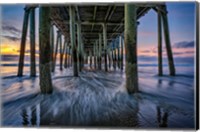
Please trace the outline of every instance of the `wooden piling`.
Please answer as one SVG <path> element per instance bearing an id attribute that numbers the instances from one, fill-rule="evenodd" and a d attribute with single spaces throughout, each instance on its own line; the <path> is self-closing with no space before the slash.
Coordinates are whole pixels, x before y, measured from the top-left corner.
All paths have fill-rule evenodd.
<path id="1" fill-rule="evenodd" d="M 123 70 L 123 47 L 122 36 L 120 36 L 119 40 L 120 38 L 121 51 L 121 62 L 120 60 L 121 64 L 121 70 Z"/>
<path id="2" fill-rule="evenodd" d="M 25 51 L 26 38 L 27 34 L 28 19 L 29 17 L 29 11 L 26 7 L 24 10 L 25 10 L 24 15 L 23 26 L 22 31 L 21 44 L 20 51 L 20 55 L 18 67 L 18 72 L 17 76 L 23 76 L 24 59 Z"/>
<path id="3" fill-rule="evenodd" d="M 79 69 L 80 73 L 82 69 L 82 52 L 81 54 L 82 50 L 82 46 L 80 45 L 82 45 L 81 40 L 81 23 L 78 23 L 77 25 L 77 29 L 78 43 L 78 59 Z"/>
<path id="4" fill-rule="evenodd" d="M 93 58 L 94 62 L 93 60 L 94 64 L 94 69 L 96 69 L 96 50 L 95 52 L 96 46 L 94 42 L 93 49 Z"/>
<path id="5" fill-rule="evenodd" d="M 73 68 L 73 73 L 76 78 L 78 76 L 78 72 L 77 57 L 77 53 L 75 37 L 76 37 L 75 34 L 75 12 L 74 7 L 70 6 L 69 5 L 70 19 L 70 37 L 72 48 L 72 54 Z"/>
<path id="6" fill-rule="evenodd" d="M 50 48 L 51 50 L 50 41 L 50 7 L 45 6 L 40 6 L 39 13 L 39 49 L 40 57 L 39 55 L 40 60 L 39 65 L 40 77 L 39 75 L 40 83 L 40 88 L 42 93 L 52 93 L 53 88 L 52 87 L 52 83 L 50 69 L 50 60 L 51 62 L 50 53 L 51 55 Z"/>
<path id="7" fill-rule="evenodd" d="M 102 57 L 101 59 L 102 55 L 102 36 L 99 32 L 99 68 L 101 71 L 101 64 L 102 66 L 101 61 L 102 63 Z"/>
<path id="8" fill-rule="evenodd" d="M 114 69 L 116 69 L 117 60 L 116 47 L 116 42 L 113 44 L 115 44 L 114 51 Z"/>
<path id="9" fill-rule="evenodd" d="M 103 25 L 103 34 L 104 48 L 104 59 L 105 63 L 104 61 L 105 65 L 105 71 L 107 72 L 108 71 L 107 66 L 107 27 L 105 23 Z"/>
<path id="10" fill-rule="evenodd" d="M 52 24 L 51 27 L 50 32 L 50 36 L 51 50 L 51 72 L 55 71 L 54 70 L 54 28 Z"/>
<path id="11" fill-rule="evenodd" d="M 36 75 L 36 71 L 35 56 L 35 9 L 34 7 L 30 9 L 30 52 L 31 50 L 30 59 L 30 75 L 31 77 L 35 77 Z"/>
<path id="12" fill-rule="evenodd" d="M 64 68 L 67 68 L 68 64 L 68 50 L 67 41 L 66 43 L 65 53 L 64 64 Z"/>
<path id="13" fill-rule="evenodd" d="M 90 49 L 89 53 L 90 57 L 90 68 L 92 68 L 92 51 Z"/>
<path id="14" fill-rule="evenodd" d="M 98 43 L 99 42 L 95 41 L 95 66 L 96 64 L 95 68 L 97 69 L 98 67 L 98 61 L 97 56 L 98 58 L 98 52 L 97 47 Z"/>
<path id="15" fill-rule="evenodd" d="M 171 76 L 175 76 L 175 70 L 173 57 L 172 52 L 171 46 L 169 33 L 169 29 L 168 22 L 167 13 L 165 13 L 162 14 L 162 19 L 164 31 L 165 41 L 167 53 L 168 59 L 169 71 Z M 167 12 L 166 7 L 166 5 L 165 5 L 161 7 L 164 9 L 162 10 L 165 10 Z"/>
<path id="16" fill-rule="evenodd" d="M 136 6 L 133 4 L 125 4 L 125 22 L 124 20 L 125 28 L 125 34 L 124 32 L 125 37 L 125 41 L 126 57 L 126 86 L 128 93 L 133 93 L 138 92 L 138 78 L 137 61 L 137 51 L 136 36 L 137 32 L 136 31 L 136 25 L 137 27 L 136 21 L 137 23 L 136 14 Z"/>
<path id="17" fill-rule="evenodd" d="M 54 57 L 53 61 L 53 65 L 52 72 L 56 71 L 55 70 L 56 64 L 57 54 L 58 50 L 58 46 L 60 38 L 61 35 L 59 29 L 57 32 L 56 44 Z"/>
<path id="18" fill-rule="evenodd" d="M 159 11 L 157 12 L 158 18 L 158 75 L 161 76 L 163 75 L 162 66 L 162 30 L 161 19 L 161 15 Z"/>
<path id="19" fill-rule="evenodd" d="M 62 34 L 60 37 L 60 45 L 59 43 L 60 47 L 59 50 L 60 48 L 60 70 L 64 70 L 62 69 L 63 61 L 63 49 L 62 44 L 63 46 L 62 41 Z"/>
<path id="20" fill-rule="evenodd" d="M 109 64 L 107 65 L 109 65 L 109 69 L 111 69 L 111 57 L 110 52 L 111 54 L 110 46 L 108 49 L 108 60 Z"/>
<path id="21" fill-rule="evenodd" d="M 117 48 L 117 56 L 118 54 L 117 61 L 118 67 L 120 70 L 120 43 L 119 41 Z"/>

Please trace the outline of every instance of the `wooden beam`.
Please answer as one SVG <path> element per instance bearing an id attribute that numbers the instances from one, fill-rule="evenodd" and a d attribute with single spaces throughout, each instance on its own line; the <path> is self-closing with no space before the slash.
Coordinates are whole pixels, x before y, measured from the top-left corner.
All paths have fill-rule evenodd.
<path id="1" fill-rule="evenodd" d="M 31 77 L 35 77 L 36 75 L 36 71 L 35 56 L 35 8 L 31 8 L 30 11 L 30 49 L 31 53 L 30 60 L 30 75 Z"/>
<path id="2" fill-rule="evenodd" d="M 56 44 L 54 58 L 52 72 L 56 71 L 55 70 L 56 64 L 57 54 L 58 50 L 58 46 L 60 39 L 61 33 L 58 29 L 57 33 Z"/>
<path id="3" fill-rule="evenodd" d="M 28 21 L 29 15 L 29 10 L 26 10 L 25 8 L 24 15 L 23 26 L 22 31 L 21 44 L 20 51 L 20 55 L 18 67 L 18 72 L 17 76 L 23 76 L 24 59 L 25 49 L 26 40 L 27 32 Z"/>
<path id="4" fill-rule="evenodd" d="M 171 46 L 169 31 L 168 21 L 167 14 L 162 14 L 162 19 L 164 31 L 165 38 L 166 50 L 167 50 L 168 62 L 170 75 L 173 76 L 175 75 L 175 69 L 173 57 Z M 166 10 L 166 6 L 165 5 L 161 7 L 164 8 L 162 9 Z"/>
<path id="5" fill-rule="evenodd" d="M 102 53 L 102 36 L 100 32 L 99 35 L 99 68 L 101 71 L 101 67 L 102 57 L 101 59 Z"/>
<path id="6" fill-rule="evenodd" d="M 40 58 L 39 65 L 40 77 L 39 75 L 40 81 L 40 86 L 41 92 L 45 94 L 48 93 L 52 93 L 53 90 L 51 77 L 50 68 L 50 60 L 51 62 L 50 53 L 51 55 L 50 48 L 51 50 L 50 41 L 50 8 L 46 6 L 40 6 L 39 13 L 39 44 Z"/>
<path id="7" fill-rule="evenodd" d="M 72 54 L 73 68 L 73 73 L 76 78 L 78 76 L 78 72 L 77 57 L 77 51 L 75 37 L 76 37 L 75 32 L 75 12 L 74 7 L 70 6 L 69 8 L 70 16 L 70 37 L 72 49 Z"/>
<path id="8" fill-rule="evenodd" d="M 126 86 L 128 93 L 134 93 L 138 92 L 138 78 L 137 61 L 137 49 L 136 36 L 137 32 L 136 29 L 137 25 L 136 12 L 136 5 L 132 4 L 125 4 L 125 24 L 125 34 L 124 32 L 125 37 L 125 41 L 126 57 Z"/>
<path id="9" fill-rule="evenodd" d="M 111 18 L 113 14 L 116 9 L 116 6 L 114 5 L 112 10 L 107 20 L 106 21 L 108 20 L 108 22 Z"/>
<path id="10" fill-rule="evenodd" d="M 123 44 L 124 42 L 122 36 L 120 36 L 121 49 L 121 70 L 123 70 Z"/>
<path id="11" fill-rule="evenodd" d="M 55 26 L 51 25 L 50 32 L 50 36 L 51 50 L 51 70 L 53 73 L 54 69 L 54 27 Z"/>
<path id="12" fill-rule="evenodd" d="M 162 27 L 161 23 L 162 25 L 161 18 L 161 13 L 159 12 L 157 13 L 158 17 L 158 75 L 161 76 L 162 76 L 163 73 L 162 68 Z"/>
<path id="13" fill-rule="evenodd" d="M 63 70 L 62 65 L 63 67 L 63 49 L 62 45 L 63 47 L 62 40 L 62 34 L 60 37 L 60 43 L 59 41 L 60 48 L 59 48 L 60 50 L 59 54 L 60 52 L 60 70 Z"/>
<path id="14" fill-rule="evenodd" d="M 107 28 L 105 23 L 101 26 L 103 26 L 103 35 L 104 49 L 104 57 L 105 63 L 104 61 L 105 65 L 104 64 L 105 67 L 105 71 L 107 72 L 108 71 L 107 66 Z"/>
<path id="15" fill-rule="evenodd" d="M 77 24 L 77 30 L 78 44 L 78 59 L 79 69 L 80 73 L 82 69 L 81 70 L 82 66 L 81 67 L 82 63 L 82 59 L 81 61 L 82 57 L 81 58 L 82 53 L 81 55 L 82 49 L 81 50 L 82 46 L 80 45 L 82 45 L 81 36 L 81 24 L 79 24 L 81 23 Z"/>
<path id="16" fill-rule="evenodd" d="M 93 21 L 95 21 L 96 17 L 97 6 L 95 6 L 94 9 L 93 17 Z M 92 24 L 91 33 L 93 30 L 94 24 Z"/>

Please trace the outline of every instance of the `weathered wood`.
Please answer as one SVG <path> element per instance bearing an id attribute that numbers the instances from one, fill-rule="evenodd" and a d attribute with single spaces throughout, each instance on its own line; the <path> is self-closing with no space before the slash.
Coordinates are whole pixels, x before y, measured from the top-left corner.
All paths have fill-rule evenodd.
<path id="1" fill-rule="evenodd" d="M 40 57 L 39 55 L 40 60 L 39 64 L 40 76 L 39 75 L 40 81 L 40 88 L 42 93 L 52 93 L 53 90 L 51 77 L 50 68 L 50 53 L 51 55 L 50 48 L 51 50 L 50 41 L 50 7 L 44 6 L 46 7 L 40 6 L 39 13 L 39 49 Z"/>
<path id="2" fill-rule="evenodd" d="M 60 51 L 59 54 L 60 52 L 60 70 L 63 70 L 62 65 L 63 67 L 63 49 L 62 44 L 63 46 L 62 41 L 62 34 L 60 37 L 60 43 L 59 41 L 60 49 L 59 47 Z"/>
<path id="3" fill-rule="evenodd" d="M 35 56 L 35 8 L 31 8 L 30 11 L 30 52 L 31 50 L 30 59 L 30 76 L 35 77 L 36 75 L 36 71 Z"/>
<path id="4" fill-rule="evenodd" d="M 107 28 L 105 22 L 103 25 L 103 34 L 104 48 L 104 59 L 105 63 L 104 61 L 105 65 L 105 71 L 107 72 L 108 71 L 107 66 Z"/>
<path id="5" fill-rule="evenodd" d="M 101 71 L 101 66 L 102 64 L 101 65 L 102 61 L 102 57 L 101 59 L 102 55 L 102 36 L 99 32 L 99 68 Z"/>
<path id="6" fill-rule="evenodd" d="M 58 29 L 57 34 L 56 44 L 54 57 L 53 64 L 52 72 L 56 71 L 55 70 L 56 64 L 57 54 L 58 50 L 58 46 L 61 34 L 59 30 Z"/>
<path id="7" fill-rule="evenodd" d="M 67 47 L 67 43 L 66 38 L 64 41 L 62 53 L 62 65 L 63 63 L 63 59 L 64 61 L 64 69 L 65 67 L 65 52 Z"/>
<path id="8" fill-rule="evenodd" d="M 54 28 L 52 24 L 50 31 L 50 36 L 51 50 L 51 72 L 55 71 L 54 70 Z"/>
<path id="9" fill-rule="evenodd" d="M 24 59 L 25 51 L 26 38 L 27 34 L 28 19 L 29 17 L 29 9 L 28 11 L 25 7 L 24 17 L 23 24 L 22 33 L 21 42 L 20 51 L 20 55 L 18 67 L 18 72 L 17 76 L 23 76 Z"/>
<path id="10" fill-rule="evenodd" d="M 78 59 L 79 69 L 80 73 L 82 69 L 82 52 L 81 54 L 82 50 L 82 46 L 80 45 L 82 45 L 81 38 L 81 25 L 79 22 L 77 25 L 77 29 L 78 43 Z"/>
<path id="11" fill-rule="evenodd" d="M 111 54 L 110 56 L 111 51 L 109 47 L 108 50 L 108 60 L 109 64 L 107 65 L 109 65 L 109 69 L 111 69 Z"/>
<path id="12" fill-rule="evenodd" d="M 115 42 L 114 55 L 114 69 L 116 69 L 117 65 L 117 54 L 116 51 L 117 53 L 116 46 L 116 42 Z"/>
<path id="13" fill-rule="evenodd" d="M 124 32 L 125 40 L 126 58 L 126 86 L 128 93 L 134 93 L 138 92 L 138 78 L 137 61 L 137 51 L 136 36 L 137 32 L 136 31 L 136 25 L 137 27 L 136 20 L 136 6 L 133 4 L 125 4 L 125 22 L 124 20 L 125 26 L 125 34 Z"/>
<path id="14" fill-rule="evenodd" d="M 97 59 L 98 55 L 98 46 L 97 48 L 98 44 L 98 41 L 96 41 L 95 44 L 95 58 L 96 70 L 98 66 L 98 57 Z"/>
<path id="15" fill-rule="evenodd" d="M 121 45 L 121 61 L 120 62 L 121 62 L 121 66 L 120 66 L 122 71 L 123 70 L 123 42 L 125 42 L 122 40 L 122 36 L 121 35 L 119 39 L 120 39 L 120 45 Z M 123 42 L 122 42 L 123 41 Z"/>
<path id="16" fill-rule="evenodd" d="M 94 42 L 93 51 L 93 58 L 94 62 L 93 60 L 94 64 L 94 69 L 96 69 L 96 50 L 95 52 L 96 46 Z"/>
<path id="17" fill-rule="evenodd" d="M 119 41 L 117 48 L 117 56 L 118 54 L 117 61 L 118 67 L 120 70 L 120 43 Z"/>
<path id="18" fill-rule="evenodd" d="M 70 6 L 69 5 L 70 19 L 70 37 L 72 48 L 72 54 L 73 68 L 73 74 L 76 78 L 78 75 L 78 71 L 77 58 L 77 54 L 76 41 L 74 40 L 76 40 L 75 36 L 76 38 L 75 33 L 75 12 L 74 7 Z"/>
<path id="19" fill-rule="evenodd" d="M 114 52 L 113 45 L 111 51 L 112 63 L 114 69 Z"/>
<path id="20" fill-rule="evenodd" d="M 65 56 L 64 63 L 64 67 L 67 68 L 68 66 L 68 50 L 67 41 L 66 43 Z"/>
<path id="21" fill-rule="evenodd" d="M 161 20 L 161 16 L 160 12 L 157 13 L 158 17 L 158 75 L 161 76 L 163 75 L 162 66 L 162 27 L 161 22 L 162 24 Z"/>
<path id="22" fill-rule="evenodd" d="M 172 52 L 170 40 L 169 31 L 168 21 L 167 14 L 162 14 L 163 30 L 164 28 L 165 41 L 167 53 L 168 59 L 169 71 L 171 76 L 174 76 L 175 74 L 175 70 L 173 57 Z M 165 5 L 161 7 L 164 8 L 162 9 L 166 10 L 166 6 Z"/>
<path id="23" fill-rule="evenodd" d="M 89 53 L 90 59 L 90 68 L 92 68 L 92 51 L 90 49 Z"/>

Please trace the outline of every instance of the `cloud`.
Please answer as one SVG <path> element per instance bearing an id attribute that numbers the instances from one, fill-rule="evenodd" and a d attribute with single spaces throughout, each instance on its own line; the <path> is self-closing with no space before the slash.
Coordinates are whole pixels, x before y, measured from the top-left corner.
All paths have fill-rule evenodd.
<path id="1" fill-rule="evenodd" d="M 17 35 L 21 33 L 21 30 L 18 29 L 13 26 L 8 25 L 4 25 L 3 23 L 2 28 L 2 30 L 6 31 L 12 34 L 17 34 Z"/>
<path id="2" fill-rule="evenodd" d="M 139 52 L 143 53 L 150 53 L 152 51 L 148 50 L 143 50 Z"/>
<path id="3" fill-rule="evenodd" d="M 173 47 L 174 48 L 193 48 L 194 46 L 194 41 L 189 42 L 185 41 L 181 42 L 179 42 L 174 44 Z"/>
<path id="4" fill-rule="evenodd" d="M 20 37 L 6 35 L 3 35 L 1 36 L 11 41 L 15 41 L 14 42 L 22 40 L 19 38 Z"/>

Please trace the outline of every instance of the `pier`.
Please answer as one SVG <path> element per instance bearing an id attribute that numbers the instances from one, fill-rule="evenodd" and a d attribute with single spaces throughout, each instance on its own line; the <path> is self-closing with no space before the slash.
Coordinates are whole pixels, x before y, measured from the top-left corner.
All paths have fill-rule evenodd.
<path id="1" fill-rule="evenodd" d="M 30 53 L 31 57 L 30 66 L 30 77 L 36 77 L 35 42 L 35 9 L 39 7 L 39 78 L 41 93 L 52 93 L 53 89 L 51 75 L 51 73 L 55 71 L 56 61 L 59 52 L 60 56 L 60 70 L 64 70 L 72 66 L 74 77 L 79 77 L 84 68 L 85 64 L 89 64 L 91 68 L 107 72 L 113 69 L 125 70 L 126 80 L 126 89 L 130 94 L 139 92 L 138 74 L 137 51 L 138 42 L 137 44 L 137 29 L 139 25 L 139 21 L 141 17 L 145 17 L 145 15 L 149 10 L 153 10 L 157 13 L 158 25 L 158 73 L 154 73 L 163 76 L 162 59 L 162 39 L 164 39 L 168 59 L 169 75 L 174 76 L 176 75 L 170 39 L 170 35 L 168 21 L 168 12 L 165 3 L 154 3 L 150 4 L 134 3 L 118 3 L 114 4 L 95 4 L 83 5 L 79 4 L 73 5 L 27 5 L 24 9 L 24 17 L 21 41 L 20 54 L 17 76 L 23 76 L 23 72 L 25 51 L 27 31 L 28 25 L 30 29 Z M 56 26 L 58 30 L 55 38 L 54 37 L 54 30 L 53 26 Z M 65 38 L 63 43 L 61 37 Z M 56 38 L 56 43 L 53 42 Z M 59 47 L 60 51 L 57 51 Z"/>

